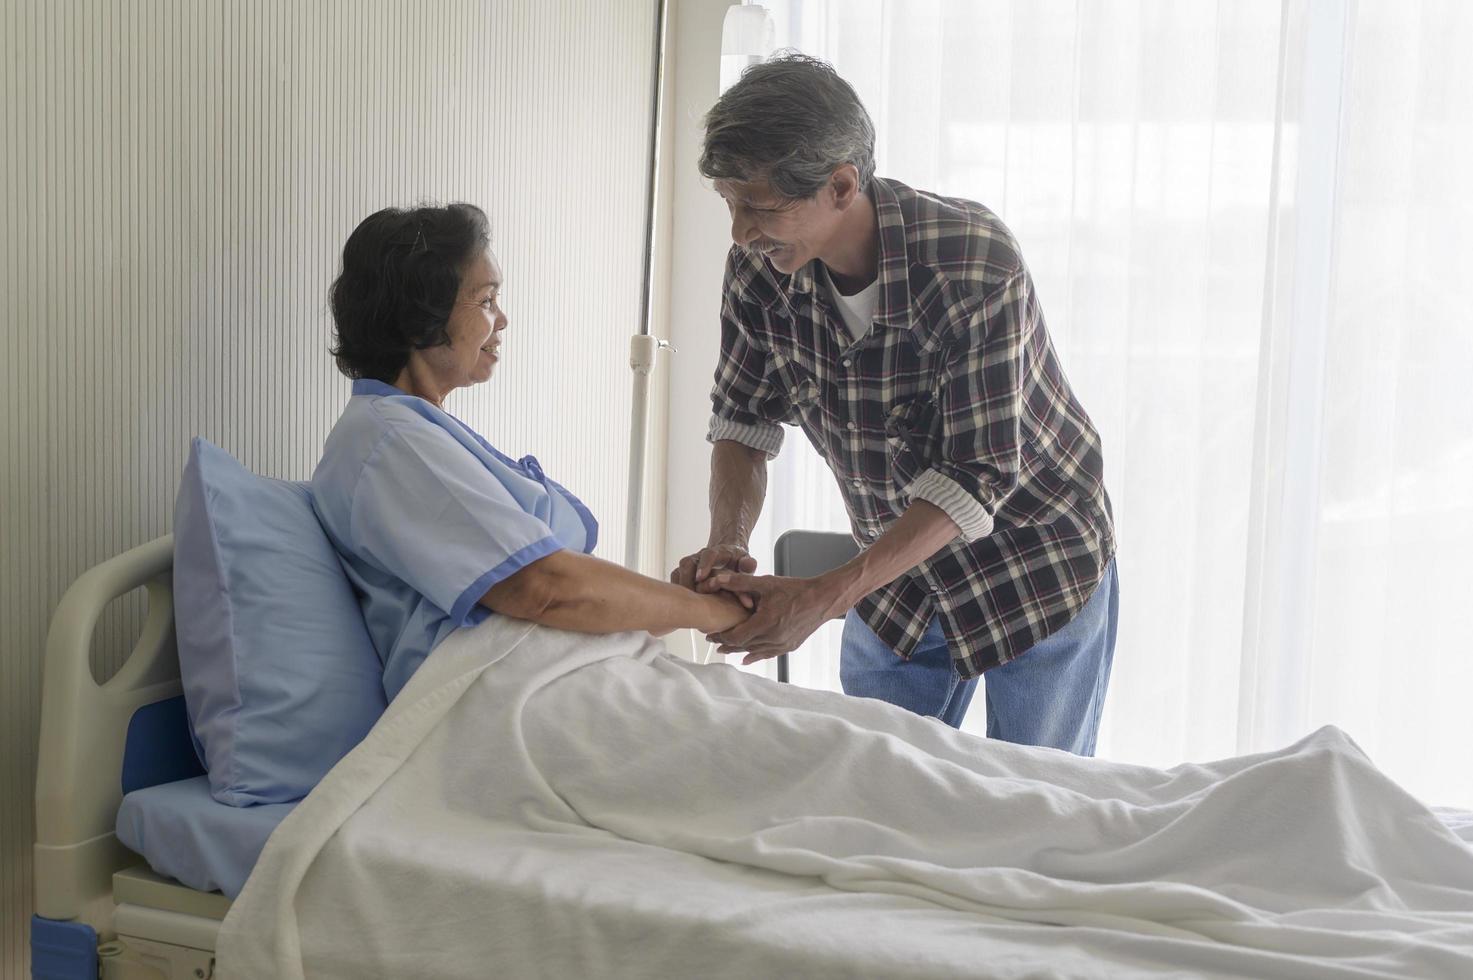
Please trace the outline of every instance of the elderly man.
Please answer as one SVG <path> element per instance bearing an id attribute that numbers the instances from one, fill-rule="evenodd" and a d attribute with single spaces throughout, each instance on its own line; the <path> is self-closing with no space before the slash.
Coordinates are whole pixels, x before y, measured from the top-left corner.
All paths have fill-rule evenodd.
<path id="1" fill-rule="evenodd" d="M 932 195 L 874 175 L 872 123 L 852 88 L 822 61 L 793 54 L 750 68 L 707 114 L 701 169 L 730 207 L 734 243 L 726 264 L 721 311 L 722 349 L 713 394 L 709 546 L 682 560 L 671 579 L 699 591 L 737 592 L 757 611 L 741 625 L 713 636 L 725 653 L 747 651 L 746 663 L 793 651 L 825 620 L 845 616 L 840 677 L 847 694 L 877 697 L 959 727 L 980 677 L 984 677 L 988 736 L 1092 755 L 1112 662 L 1118 608 L 1114 532 L 1098 434 L 1064 376 L 1017 242 L 994 214 L 975 202 Z M 861 554 L 843 567 L 810 580 L 757 575 L 746 545 L 766 493 L 766 462 L 781 448 L 782 424 L 798 425 L 831 468 L 843 492 Z"/>

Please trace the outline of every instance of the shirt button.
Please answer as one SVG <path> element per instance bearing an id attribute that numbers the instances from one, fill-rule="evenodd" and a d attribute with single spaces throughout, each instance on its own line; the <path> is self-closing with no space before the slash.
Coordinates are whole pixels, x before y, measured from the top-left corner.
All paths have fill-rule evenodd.
<path id="1" fill-rule="evenodd" d="M 872 538 L 877 537 L 879 533 L 876 529 L 872 528 L 868 528 L 865 533 Z"/>
<path id="2" fill-rule="evenodd" d="M 848 358 L 844 358 L 841 363 L 843 367 L 848 368 L 852 366 L 852 359 Z"/>
<path id="3" fill-rule="evenodd" d="M 796 398 L 799 394 L 799 390 L 796 386 L 790 389 L 790 395 Z"/>
<path id="4" fill-rule="evenodd" d="M 862 479 L 856 479 L 852 480 L 852 487 L 858 490 L 863 489 L 864 485 Z"/>
<path id="5" fill-rule="evenodd" d="M 856 423 L 852 421 L 850 421 L 845 424 L 848 431 L 856 431 L 858 427 Z"/>

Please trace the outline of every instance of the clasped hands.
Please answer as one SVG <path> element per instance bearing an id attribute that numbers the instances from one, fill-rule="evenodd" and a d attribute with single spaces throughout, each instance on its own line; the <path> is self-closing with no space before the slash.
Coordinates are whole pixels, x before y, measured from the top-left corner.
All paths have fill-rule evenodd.
<path id="1" fill-rule="evenodd" d="M 728 545 L 708 547 L 683 559 L 670 576 L 671 582 L 707 595 L 725 591 L 735 595 L 751 613 L 742 623 L 706 638 L 718 644 L 721 655 L 745 652 L 742 664 L 749 664 L 788 653 L 800 646 L 827 619 L 832 617 L 836 598 L 831 587 L 821 578 L 808 579 L 754 574 L 758 563 L 742 547 Z"/>

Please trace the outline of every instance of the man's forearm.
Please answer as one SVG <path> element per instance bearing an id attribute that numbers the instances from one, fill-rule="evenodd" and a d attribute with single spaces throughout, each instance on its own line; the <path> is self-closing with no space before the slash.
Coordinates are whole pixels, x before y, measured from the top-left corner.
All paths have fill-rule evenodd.
<path id="1" fill-rule="evenodd" d="M 926 501 L 915 501 L 893 525 L 867 549 L 846 564 L 818 578 L 829 599 L 829 618 L 841 616 L 864 596 L 896 579 L 902 574 L 929 558 L 959 535 L 959 528 L 946 512 Z"/>
<path id="2" fill-rule="evenodd" d="M 735 545 L 746 548 L 764 502 L 767 479 L 767 458 L 765 453 L 731 440 L 718 440 L 713 444 L 709 496 L 711 522 L 708 546 Z"/>

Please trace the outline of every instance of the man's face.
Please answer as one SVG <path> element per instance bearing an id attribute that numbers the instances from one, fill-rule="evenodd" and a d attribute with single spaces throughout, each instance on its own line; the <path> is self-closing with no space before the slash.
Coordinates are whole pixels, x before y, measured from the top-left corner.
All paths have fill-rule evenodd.
<path id="1" fill-rule="evenodd" d="M 747 181 L 720 179 L 713 182 L 716 190 L 726 202 L 732 217 L 732 237 L 735 244 L 767 259 L 776 270 L 785 274 L 792 274 L 823 252 L 837 229 L 842 212 L 835 206 L 832 188 L 828 184 L 812 198 L 795 200 L 785 198 L 775 192 L 766 179 Z"/>

